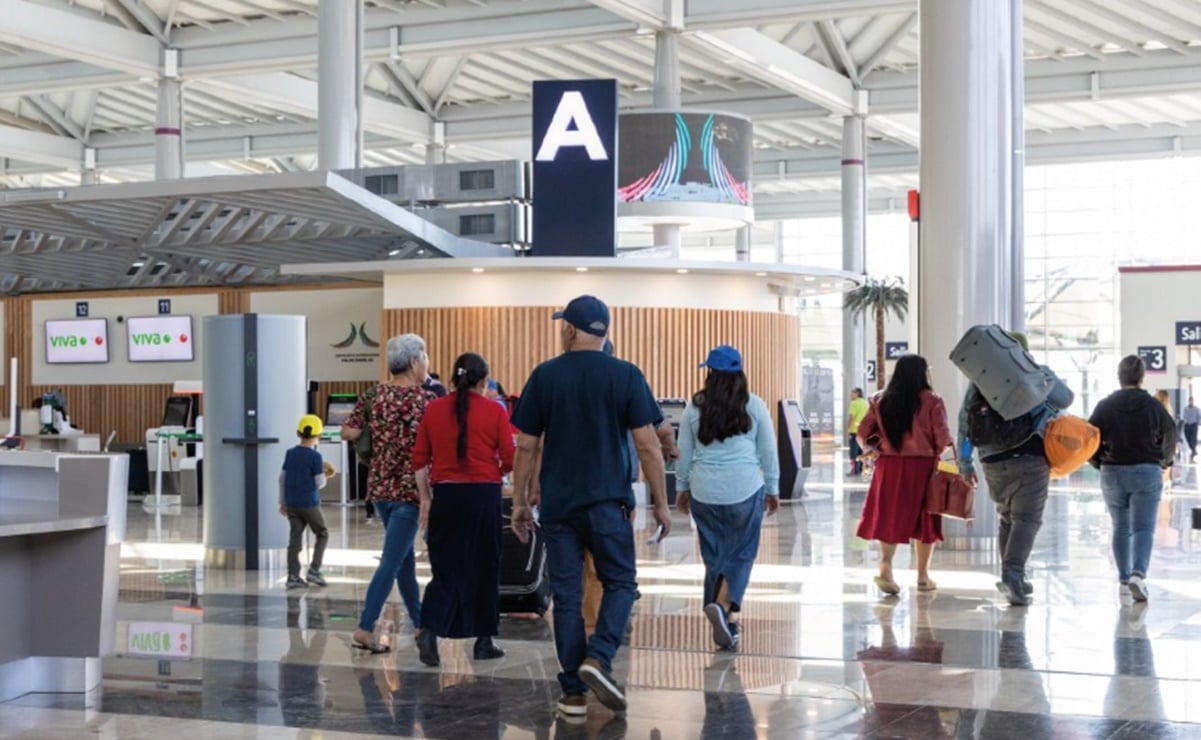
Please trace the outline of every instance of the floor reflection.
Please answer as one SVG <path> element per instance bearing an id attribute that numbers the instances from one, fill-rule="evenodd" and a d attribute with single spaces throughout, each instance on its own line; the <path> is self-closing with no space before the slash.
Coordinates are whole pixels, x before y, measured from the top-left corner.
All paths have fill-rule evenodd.
<path id="1" fill-rule="evenodd" d="M 1010 609 L 996 594 L 995 533 L 985 526 L 966 527 L 934 555 L 935 593 L 917 593 L 904 547 L 896 556 L 901 595 L 884 599 L 870 582 L 878 564 L 878 546 L 853 536 L 868 480 L 845 478 L 840 450 L 819 449 L 804 499 L 789 503 L 767 523 L 743 614 L 743 645 L 740 654 L 714 653 L 700 604 L 702 568 L 690 522 L 677 514 L 672 536 L 658 545 L 637 537 L 641 591 L 628 648 L 621 652 L 614 672 L 629 683 L 630 711 L 619 718 L 596 704 L 578 725 L 555 717 L 556 667 L 548 620 L 504 617 L 499 640 L 509 654 L 499 662 L 475 663 L 468 642 L 444 640 L 441 670 L 422 667 L 393 595 L 381 622 L 395 649 L 389 656 L 366 656 L 349 643 L 383 534 L 364 522 L 362 509 L 327 508 L 332 537 L 324 568 L 330 587 L 288 592 L 282 574 L 206 571 L 201 564 L 201 515 L 193 508 L 151 515 L 130 504 L 130 541 L 123 547 L 118 646 L 132 621 L 194 622 L 195 658 L 184 662 L 117 654 L 104 660 L 104 689 L 97 697 L 29 696 L 0 706 L 0 737 L 244 736 L 482 738 L 735 738 L 886 737 L 890 738 L 1201 737 L 1201 702 L 1201 533 L 1191 529 L 1191 510 L 1201 505 L 1196 467 L 1181 466 L 1163 502 L 1151 568 L 1149 605 L 1122 601 L 1109 553 L 1109 519 L 1092 470 L 1055 483 L 1031 561 L 1034 604 Z M 429 578 L 423 553 L 418 577 Z M 647 529 L 645 511 L 634 526 Z"/>

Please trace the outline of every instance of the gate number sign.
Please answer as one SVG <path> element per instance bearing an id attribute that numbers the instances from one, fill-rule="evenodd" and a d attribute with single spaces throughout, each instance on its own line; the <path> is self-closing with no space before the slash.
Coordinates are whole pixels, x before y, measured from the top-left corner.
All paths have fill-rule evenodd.
<path id="1" fill-rule="evenodd" d="M 1147 372 L 1166 372 L 1166 364 L 1167 346 L 1137 346 L 1137 355 L 1144 361 Z"/>

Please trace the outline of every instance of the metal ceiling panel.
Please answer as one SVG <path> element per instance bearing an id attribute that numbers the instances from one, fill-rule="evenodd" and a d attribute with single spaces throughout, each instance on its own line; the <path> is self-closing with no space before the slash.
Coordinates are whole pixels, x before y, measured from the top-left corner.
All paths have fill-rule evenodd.
<path id="1" fill-rule="evenodd" d="M 248 177 L 235 176 L 0 193 L 0 287 L 27 291 L 31 285 L 58 285 L 65 281 L 82 287 L 103 288 L 171 279 L 177 283 L 275 278 L 282 263 L 386 259 L 391 251 L 415 245 L 429 254 L 467 257 L 512 255 L 511 250 L 458 237 L 330 172 L 298 172 Z"/>

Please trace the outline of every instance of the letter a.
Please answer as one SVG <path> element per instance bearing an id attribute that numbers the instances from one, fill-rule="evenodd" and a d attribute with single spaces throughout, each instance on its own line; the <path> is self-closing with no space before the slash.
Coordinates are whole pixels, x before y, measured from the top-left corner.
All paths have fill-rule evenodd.
<path id="1" fill-rule="evenodd" d="M 535 158 L 538 161 L 554 161 L 561 147 L 585 147 L 590 161 L 603 161 L 608 159 L 608 155 L 596 129 L 582 94 L 578 91 L 566 91 L 562 96 Z M 575 124 L 575 131 L 568 128 L 573 120 Z"/>

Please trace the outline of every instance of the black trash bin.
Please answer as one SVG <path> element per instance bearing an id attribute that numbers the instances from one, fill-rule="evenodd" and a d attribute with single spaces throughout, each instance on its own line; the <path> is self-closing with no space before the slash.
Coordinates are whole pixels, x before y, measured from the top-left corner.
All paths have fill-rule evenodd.
<path id="1" fill-rule="evenodd" d="M 150 481 L 148 469 L 148 456 L 146 447 L 136 447 L 126 450 L 130 457 L 129 464 L 127 490 L 131 493 L 150 493 Z"/>

